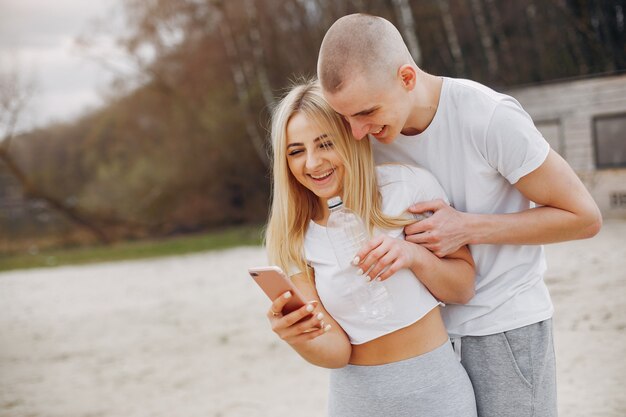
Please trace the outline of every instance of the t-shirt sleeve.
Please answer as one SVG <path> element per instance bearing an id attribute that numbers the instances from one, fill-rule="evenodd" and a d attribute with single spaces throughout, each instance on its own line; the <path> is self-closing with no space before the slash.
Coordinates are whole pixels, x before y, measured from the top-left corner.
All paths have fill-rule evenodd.
<path id="1" fill-rule="evenodd" d="M 449 205 L 449 200 L 445 192 L 432 173 L 423 168 L 414 166 L 407 166 L 408 173 L 407 178 L 407 192 L 410 197 L 410 204 L 438 199 L 442 199 Z"/>
<path id="2" fill-rule="evenodd" d="M 485 141 L 486 157 L 490 165 L 509 181 L 513 185 L 522 177 L 535 170 L 545 161 L 550 149 L 549 145 L 535 126 L 531 118 L 514 98 L 508 98 L 497 104 L 488 126 Z"/>

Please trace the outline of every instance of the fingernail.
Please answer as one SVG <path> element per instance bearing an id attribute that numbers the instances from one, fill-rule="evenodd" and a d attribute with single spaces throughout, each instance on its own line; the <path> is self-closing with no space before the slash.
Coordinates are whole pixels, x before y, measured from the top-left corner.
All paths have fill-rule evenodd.
<path id="1" fill-rule="evenodd" d="M 324 327 L 324 332 L 328 332 L 331 328 L 331 325 L 329 324 Z"/>
<path id="2" fill-rule="evenodd" d="M 369 276 L 365 276 L 366 283 L 367 282 L 369 282 L 373 279 Z"/>
<path id="3" fill-rule="evenodd" d="M 381 282 L 381 277 L 378 277 L 375 279 L 377 282 Z"/>
<path id="4" fill-rule="evenodd" d="M 352 260 L 352 264 L 356 266 L 357 265 L 358 265 L 360 261 L 360 257 L 358 256 L 357 256 Z"/>
<path id="5" fill-rule="evenodd" d="M 319 312 L 316 317 L 317 319 L 321 321 L 324 315 L 322 314 L 324 313 Z"/>
<path id="6" fill-rule="evenodd" d="M 312 312 L 314 310 L 314 306 L 310 304 L 308 304 L 306 308 L 306 309 L 308 312 Z"/>
<path id="7" fill-rule="evenodd" d="M 292 296 L 290 292 L 286 292 L 283 296 L 286 300 L 287 299 L 291 298 L 291 296 Z"/>
<path id="8" fill-rule="evenodd" d="M 360 267 L 357 271 L 357 275 L 362 275 L 364 272 Z"/>

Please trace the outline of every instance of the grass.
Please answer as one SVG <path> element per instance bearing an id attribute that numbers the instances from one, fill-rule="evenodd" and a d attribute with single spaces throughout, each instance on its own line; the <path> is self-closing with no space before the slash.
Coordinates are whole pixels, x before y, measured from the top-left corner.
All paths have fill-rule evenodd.
<path id="1" fill-rule="evenodd" d="M 100 246 L 47 250 L 36 253 L 30 253 L 6 255 L 0 255 L 0 271 L 66 265 L 71 265 L 113 261 L 171 256 L 248 245 L 261 245 L 261 226 L 240 226 L 219 231 L 196 235 L 188 235 L 158 240 L 138 241 L 118 243 L 108 246 Z"/>

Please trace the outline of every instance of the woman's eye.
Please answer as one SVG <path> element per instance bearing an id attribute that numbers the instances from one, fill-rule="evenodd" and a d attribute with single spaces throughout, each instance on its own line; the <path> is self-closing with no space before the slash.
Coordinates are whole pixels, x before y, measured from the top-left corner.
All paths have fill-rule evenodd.
<path id="1" fill-rule="evenodd" d="M 298 154 L 302 152 L 302 150 L 296 149 L 297 150 L 293 150 L 288 153 L 289 156 L 293 156 Z"/>
<path id="2" fill-rule="evenodd" d="M 333 142 L 327 141 L 329 142 L 325 142 L 321 144 L 320 143 L 320 147 L 326 149 L 326 148 L 330 148 L 334 146 Z"/>

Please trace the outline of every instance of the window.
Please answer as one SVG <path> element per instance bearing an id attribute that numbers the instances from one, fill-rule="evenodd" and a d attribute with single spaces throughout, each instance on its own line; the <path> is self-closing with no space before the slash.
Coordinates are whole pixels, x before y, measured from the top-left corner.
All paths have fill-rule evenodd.
<path id="1" fill-rule="evenodd" d="M 594 139 L 596 163 L 596 168 L 607 168 L 626 167 L 626 113 L 607 116 L 601 116 L 594 118 Z"/>
<path id="2" fill-rule="evenodd" d="M 564 148 L 562 145 L 562 141 L 561 126 L 558 120 L 550 120 L 546 121 L 537 121 L 535 124 L 537 128 L 549 144 L 552 149 L 564 157 Z"/>

